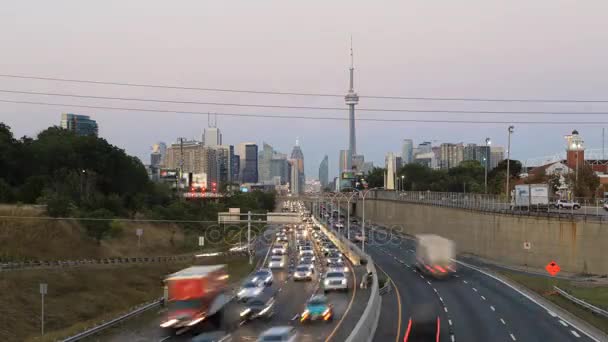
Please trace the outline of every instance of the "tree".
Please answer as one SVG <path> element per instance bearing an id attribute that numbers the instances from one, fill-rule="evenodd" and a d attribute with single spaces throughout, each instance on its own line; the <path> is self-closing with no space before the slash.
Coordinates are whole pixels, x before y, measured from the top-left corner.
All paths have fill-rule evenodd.
<path id="1" fill-rule="evenodd" d="M 505 192 L 506 182 L 506 178 L 507 160 L 502 160 L 504 161 L 499 162 L 496 168 L 495 168 L 488 173 L 488 192 L 496 194 L 501 194 Z M 514 180 L 518 179 L 521 173 L 522 169 L 522 164 L 517 160 L 510 160 L 509 164 L 510 182 L 511 189 L 514 185 Z"/>
<path id="2" fill-rule="evenodd" d="M 386 169 L 384 168 L 374 167 L 366 176 L 366 180 L 368 184 L 368 188 L 383 187 L 384 185 L 384 176 Z"/>
<path id="3" fill-rule="evenodd" d="M 577 178 L 576 169 L 569 173 L 567 178 L 571 188 L 573 189 L 573 193 L 575 197 L 581 197 L 588 198 L 595 197 L 598 188 L 600 184 L 599 177 L 595 173 L 590 165 L 586 164 L 579 167 Z"/>
<path id="4" fill-rule="evenodd" d="M 99 245 L 103 239 L 111 235 L 112 227 L 111 223 L 113 216 L 112 212 L 106 209 L 102 208 L 89 212 L 83 212 L 81 217 L 91 218 L 94 220 L 82 220 L 82 224 L 85 228 L 88 235 L 96 240 Z"/>

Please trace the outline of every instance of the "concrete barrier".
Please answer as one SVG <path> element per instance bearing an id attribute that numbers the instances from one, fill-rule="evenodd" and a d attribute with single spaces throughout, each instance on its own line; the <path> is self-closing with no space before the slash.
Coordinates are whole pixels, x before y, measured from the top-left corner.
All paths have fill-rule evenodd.
<path id="1" fill-rule="evenodd" d="M 604 249 L 608 244 L 608 226 L 594 221 L 577 221 L 546 217 L 529 217 L 442 207 L 388 200 L 367 199 L 365 203 L 365 217 L 373 222 L 411 235 L 423 233 L 431 233 L 440 235 L 455 241 L 458 252 L 470 253 L 505 264 L 528 266 L 542 270 L 549 262 L 554 261 L 561 267 L 562 271 L 572 273 L 585 273 L 603 275 L 608 274 L 608 263 L 604 254 Z M 355 215 L 361 216 L 362 205 L 357 205 Z"/>
<path id="2" fill-rule="evenodd" d="M 361 265 L 361 253 L 355 249 L 351 248 L 352 246 L 348 245 L 349 241 L 338 236 L 331 230 L 324 225 L 315 218 L 313 218 L 314 224 L 320 227 L 321 231 L 332 241 L 345 257 L 347 257 L 353 265 Z"/>

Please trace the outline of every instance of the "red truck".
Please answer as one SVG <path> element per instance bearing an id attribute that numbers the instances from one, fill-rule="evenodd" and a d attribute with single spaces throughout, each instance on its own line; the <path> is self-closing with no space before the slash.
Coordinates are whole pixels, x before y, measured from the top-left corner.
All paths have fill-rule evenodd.
<path id="1" fill-rule="evenodd" d="M 229 300 L 226 294 L 228 275 L 225 269 L 225 265 L 214 265 L 212 266 L 193 266 L 169 275 L 164 279 L 165 289 L 165 303 L 167 310 L 165 319 L 161 322 L 160 327 L 170 333 L 177 333 L 181 330 L 187 330 L 207 321 L 219 329 L 222 324 L 223 316 L 223 310 Z"/>

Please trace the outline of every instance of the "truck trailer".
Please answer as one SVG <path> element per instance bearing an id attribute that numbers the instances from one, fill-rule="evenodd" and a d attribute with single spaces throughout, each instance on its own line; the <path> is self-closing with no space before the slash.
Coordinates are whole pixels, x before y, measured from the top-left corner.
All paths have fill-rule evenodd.
<path id="1" fill-rule="evenodd" d="M 225 265 L 215 265 L 211 266 L 193 266 L 169 275 L 164 278 L 165 290 L 165 303 L 167 311 L 163 320 L 159 326 L 169 334 L 178 334 L 182 331 L 201 326 L 205 323 L 209 323 L 215 329 L 219 329 L 223 322 L 223 309 L 230 300 L 226 294 L 228 275 L 225 269 Z"/>
<path id="2" fill-rule="evenodd" d="M 513 209 L 536 210 L 545 210 L 549 208 L 550 202 L 550 188 L 548 184 L 522 184 L 516 185 L 512 193 L 512 198 L 511 205 Z"/>
<path id="3" fill-rule="evenodd" d="M 416 240 L 416 266 L 419 271 L 430 276 L 437 278 L 446 278 L 456 271 L 456 268 L 453 260 L 455 257 L 455 246 L 454 242 L 450 240 L 437 235 L 429 234 L 421 234 L 415 236 Z"/>

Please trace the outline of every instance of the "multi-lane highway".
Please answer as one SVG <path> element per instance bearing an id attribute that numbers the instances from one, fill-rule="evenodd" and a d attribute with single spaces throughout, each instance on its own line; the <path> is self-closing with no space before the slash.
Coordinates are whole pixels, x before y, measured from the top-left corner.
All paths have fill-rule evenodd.
<path id="1" fill-rule="evenodd" d="M 226 307 L 225 316 L 225 329 L 231 336 L 233 341 L 255 341 L 261 333 L 271 327 L 278 326 L 292 326 L 296 328 L 299 337 L 297 341 L 344 341 L 357 323 L 360 316 L 364 310 L 369 297 L 368 289 L 358 289 L 358 283 L 366 268 L 346 264 L 349 269 L 348 284 L 349 290 L 345 292 L 330 292 L 326 295 L 334 310 L 334 319 L 329 322 L 318 321 L 301 324 L 299 320 L 299 316 L 305 308 L 306 303 L 314 294 L 322 292 L 320 284 L 321 276 L 325 270 L 325 259 L 317 244 L 314 244 L 316 276 L 312 281 L 294 281 L 293 273 L 299 258 L 293 231 L 289 235 L 289 242 L 287 255 L 288 265 L 283 269 L 277 269 L 273 271 L 274 280 L 269 291 L 276 291 L 276 301 L 274 313 L 270 320 L 258 319 L 242 323 L 239 315 L 243 308 L 243 304 L 233 301 Z M 126 327 L 114 333 L 90 338 L 91 341 L 190 341 L 194 336 L 190 333 L 185 333 L 179 336 L 164 336 L 158 328 L 163 313 L 151 317 L 147 316 L 147 321 L 136 328 Z M 258 266 L 266 265 L 271 249 L 267 242 L 274 243 L 274 236 L 277 226 L 269 229 L 265 235 L 272 237 L 267 239 L 257 239 L 256 257 L 259 261 Z"/>
<path id="2" fill-rule="evenodd" d="M 595 341 L 580 330 L 567 323 L 555 313 L 541 307 L 517 291 L 488 275 L 477 270 L 460 265 L 458 272 L 449 279 L 437 280 L 424 276 L 415 270 L 414 241 L 400 236 L 395 236 L 391 239 L 377 239 L 377 234 L 373 234 L 367 249 L 379 268 L 389 276 L 392 282 L 393 290 L 383 301 L 383 309 L 374 341 L 399 341 L 403 339 L 408 328 L 408 320 L 414 313 L 411 308 L 415 308 L 422 304 L 431 305 L 440 318 L 441 330 L 440 341 Z"/>

